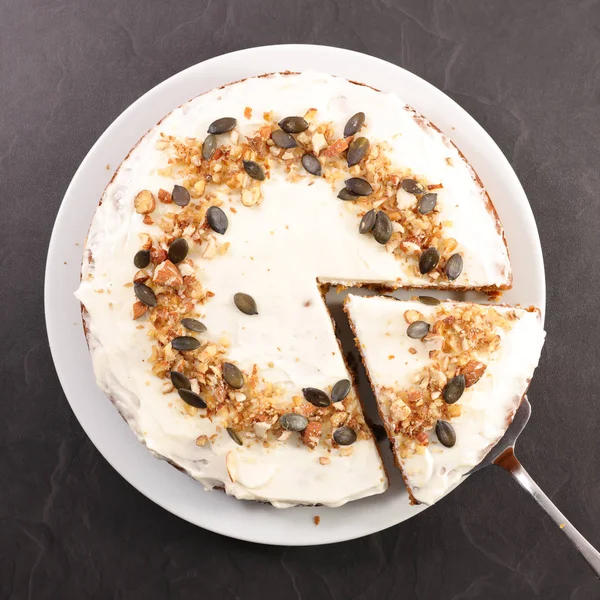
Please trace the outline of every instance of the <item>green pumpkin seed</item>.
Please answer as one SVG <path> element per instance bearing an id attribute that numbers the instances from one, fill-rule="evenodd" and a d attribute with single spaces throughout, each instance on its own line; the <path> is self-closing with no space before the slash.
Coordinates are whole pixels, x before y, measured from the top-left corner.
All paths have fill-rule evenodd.
<path id="1" fill-rule="evenodd" d="M 237 445 L 241 446 L 243 445 L 243 441 L 240 435 L 232 428 L 228 427 L 226 430 L 230 437 Z"/>
<path id="2" fill-rule="evenodd" d="M 456 442 L 456 434 L 454 429 L 450 423 L 446 421 L 438 420 L 435 429 L 437 437 L 441 444 L 449 448 L 454 446 Z"/>
<path id="3" fill-rule="evenodd" d="M 354 139 L 348 147 L 347 156 L 347 160 L 348 168 L 358 164 L 368 155 L 370 148 L 370 144 L 368 139 L 364 137 L 359 137 Z"/>
<path id="4" fill-rule="evenodd" d="M 253 161 L 247 160 L 243 160 L 243 166 L 247 174 L 252 178 L 259 181 L 263 181 L 265 178 L 265 173 L 262 167 L 257 163 Z"/>
<path id="5" fill-rule="evenodd" d="M 444 387 L 442 391 L 442 395 L 446 403 L 452 404 L 458 401 L 464 393 L 466 385 L 466 380 L 465 375 L 461 374 L 452 378 Z"/>
<path id="6" fill-rule="evenodd" d="M 302 157 L 301 161 L 304 168 L 309 173 L 318 177 L 322 176 L 322 166 L 320 162 L 317 157 L 309 153 L 305 153 Z"/>
<path id="7" fill-rule="evenodd" d="M 428 273 L 437 267 L 440 257 L 438 250 L 434 247 L 430 247 L 422 253 L 419 261 L 419 265 L 420 273 L 424 274 Z"/>
<path id="8" fill-rule="evenodd" d="M 418 296 L 418 300 L 425 305 L 436 306 L 440 304 L 440 300 L 434 297 L 428 296 Z"/>
<path id="9" fill-rule="evenodd" d="M 195 350 L 201 346 L 201 342 L 195 338 L 190 336 L 181 336 L 174 338 L 171 342 L 171 344 L 174 349 L 182 352 Z"/>
<path id="10" fill-rule="evenodd" d="M 236 119 L 231 117 L 224 117 L 216 120 L 211 123 L 207 131 L 210 134 L 215 134 L 217 135 L 226 133 L 234 129 L 237 123 Z"/>
<path id="11" fill-rule="evenodd" d="M 335 430 L 333 434 L 333 438 L 338 445 L 343 446 L 347 446 L 352 444 L 356 441 L 357 437 L 356 433 L 351 427 L 344 426 Z"/>
<path id="12" fill-rule="evenodd" d="M 171 381 L 173 385 L 176 389 L 184 389 L 191 390 L 191 384 L 189 380 L 186 376 L 181 373 L 177 371 L 171 371 L 170 376 Z"/>
<path id="13" fill-rule="evenodd" d="M 291 134 L 295 134 L 300 133 L 308 129 L 309 125 L 307 121 L 303 118 L 298 116 L 291 116 L 285 118 L 281 120 L 278 124 L 281 129 L 287 133 Z"/>
<path id="14" fill-rule="evenodd" d="M 351 117 L 347 122 L 344 128 L 344 137 L 348 137 L 356 134 L 360 130 L 363 125 L 365 121 L 365 112 L 358 112 Z"/>
<path id="15" fill-rule="evenodd" d="M 189 250 L 189 246 L 187 241 L 183 238 L 176 238 L 170 245 L 168 251 L 168 256 L 169 260 L 175 264 L 179 263 L 185 259 L 187 255 Z"/>
<path id="16" fill-rule="evenodd" d="M 189 405 L 197 408 L 202 409 L 207 407 L 206 403 L 199 394 L 196 393 L 191 390 L 184 388 L 178 389 L 178 393 L 181 399 Z"/>
<path id="17" fill-rule="evenodd" d="M 445 268 L 445 273 L 449 280 L 454 280 L 458 278 L 461 273 L 463 269 L 463 260 L 460 254 L 456 253 L 451 256 L 446 263 Z"/>
<path id="18" fill-rule="evenodd" d="M 139 250 L 134 257 L 134 265 L 139 269 L 143 269 L 149 265 L 150 261 L 150 250 Z"/>
<path id="19" fill-rule="evenodd" d="M 211 159 L 216 151 L 217 145 L 217 137 L 213 134 L 209 134 L 206 138 L 203 143 L 202 148 L 202 158 L 207 161 Z"/>
<path id="20" fill-rule="evenodd" d="M 145 285 L 141 283 L 134 283 L 134 292 L 136 296 L 140 301 L 148 306 L 153 307 L 157 306 L 157 300 L 155 294 L 152 289 Z"/>
<path id="21" fill-rule="evenodd" d="M 393 228 L 392 223 L 387 214 L 383 211 L 379 211 L 376 216 L 375 224 L 373 230 L 373 235 L 376 241 L 381 244 L 386 244 L 390 239 L 393 232 Z"/>
<path id="22" fill-rule="evenodd" d="M 370 195 L 373 191 L 373 189 L 369 182 L 364 179 L 358 177 L 354 177 L 345 181 L 346 187 L 349 190 L 354 194 L 360 196 L 366 196 Z"/>
<path id="23" fill-rule="evenodd" d="M 411 194 L 416 195 L 423 194 L 424 190 L 420 184 L 415 180 L 411 178 L 407 178 L 401 181 L 401 185 L 402 189 Z"/>
<path id="24" fill-rule="evenodd" d="M 217 233 L 223 235 L 226 231 L 228 227 L 228 220 L 227 216 L 223 210 L 219 207 L 215 206 L 211 206 L 208 210 L 206 214 L 207 222 L 211 229 Z"/>
<path id="25" fill-rule="evenodd" d="M 288 149 L 296 147 L 297 143 L 293 136 L 286 132 L 281 129 L 277 129 L 271 134 L 271 138 L 275 145 L 279 147 L 284 149 Z"/>
<path id="26" fill-rule="evenodd" d="M 179 206 L 183 207 L 189 204 L 190 200 L 190 195 L 188 191 L 185 187 L 179 185 L 175 185 L 172 192 L 172 198 L 173 202 Z"/>
<path id="27" fill-rule="evenodd" d="M 234 302 L 237 308 L 243 313 L 249 315 L 254 315 L 258 314 L 257 305 L 254 299 L 250 295 L 243 293 L 236 293 L 234 296 Z"/>
<path id="28" fill-rule="evenodd" d="M 293 431 L 298 432 L 304 431 L 308 425 L 309 421 L 306 417 L 300 414 L 294 413 L 285 413 L 279 418 L 279 422 L 283 428 L 289 431 Z"/>
<path id="29" fill-rule="evenodd" d="M 180 323 L 187 329 L 194 332 L 199 333 L 204 333 L 207 329 L 205 325 L 200 321 L 193 318 L 183 318 Z"/>
<path id="30" fill-rule="evenodd" d="M 430 329 L 430 325 L 424 321 L 415 321 L 408 326 L 407 331 L 407 335 L 412 339 L 417 339 L 421 340 L 427 335 Z"/>
<path id="31" fill-rule="evenodd" d="M 359 197 L 359 196 L 353 193 L 349 190 L 346 188 L 344 188 L 338 193 L 337 198 L 338 198 L 345 201 L 354 201 L 360 198 Z"/>
<path id="32" fill-rule="evenodd" d="M 330 405 L 331 401 L 325 392 L 319 389 L 315 388 L 303 388 L 302 391 L 304 396 L 306 400 L 315 406 L 322 408 Z"/>
<path id="33" fill-rule="evenodd" d="M 344 400 L 350 392 L 352 385 L 350 381 L 345 379 L 339 381 L 333 386 L 331 394 L 331 401 L 334 403 Z"/>
<path id="34" fill-rule="evenodd" d="M 239 368 L 235 365 L 231 363 L 225 362 L 222 366 L 223 377 L 227 384 L 234 389 L 241 389 L 244 384 L 244 377 L 242 373 Z"/>
<path id="35" fill-rule="evenodd" d="M 371 209 L 363 216 L 360 222 L 359 227 L 359 234 L 365 234 L 371 231 L 376 223 L 377 213 L 376 209 Z"/>
<path id="36" fill-rule="evenodd" d="M 418 202 L 418 210 L 420 214 L 427 214 L 431 212 L 435 209 L 437 202 L 437 193 L 427 193 L 420 198 Z"/>

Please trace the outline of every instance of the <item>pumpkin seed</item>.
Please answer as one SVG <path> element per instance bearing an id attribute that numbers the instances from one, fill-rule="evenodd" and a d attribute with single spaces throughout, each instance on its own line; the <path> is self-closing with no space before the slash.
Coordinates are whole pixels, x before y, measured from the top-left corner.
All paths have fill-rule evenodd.
<path id="1" fill-rule="evenodd" d="M 194 332 L 199 333 L 204 333 L 207 329 L 205 325 L 201 322 L 193 318 L 183 318 L 180 323 L 187 329 Z"/>
<path id="2" fill-rule="evenodd" d="M 418 300 L 425 305 L 436 306 L 440 304 L 440 300 L 434 297 L 428 296 L 418 296 Z"/>
<path id="3" fill-rule="evenodd" d="M 265 173 L 262 167 L 257 163 L 253 161 L 248 160 L 244 160 L 243 163 L 244 168 L 247 174 L 252 178 L 259 181 L 263 181 L 265 178 Z"/>
<path id="4" fill-rule="evenodd" d="M 227 429 L 226 427 L 227 432 L 231 438 L 237 445 L 241 446 L 243 445 L 243 441 L 240 435 L 232 428 L 228 427 Z"/>
<path id="5" fill-rule="evenodd" d="M 223 377 L 229 386 L 235 389 L 241 389 L 244 384 L 244 377 L 242 373 L 239 368 L 235 365 L 231 363 L 225 362 L 222 367 Z"/>
<path id="6" fill-rule="evenodd" d="M 331 401 L 327 394 L 321 390 L 316 388 L 303 388 L 302 392 L 306 400 L 315 406 L 320 407 L 326 407 L 330 405 Z"/>
<path id="7" fill-rule="evenodd" d="M 407 331 L 407 335 L 412 339 L 417 339 L 421 340 L 429 333 L 430 325 L 424 321 L 415 321 L 408 326 Z"/>
<path id="8" fill-rule="evenodd" d="M 364 234 L 370 232 L 373 228 L 376 222 L 377 215 L 377 211 L 375 209 L 371 209 L 363 216 L 360 222 L 359 227 L 359 233 Z"/>
<path id="9" fill-rule="evenodd" d="M 419 261 L 419 265 L 420 273 L 424 274 L 428 273 L 437 267 L 440 259 L 440 255 L 436 248 L 430 247 L 422 253 Z"/>
<path id="10" fill-rule="evenodd" d="M 289 431 L 293 431 L 300 432 L 305 430 L 308 424 L 308 419 L 304 416 L 300 414 L 294 413 L 285 413 L 279 418 L 279 422 L 283 428 Z"/>
<path id="11" fill-rule="evenodd" d="M 191 390 L 184 388 L 178 389 L 178 393 L 181 399 L 188 404 L 197 408 L 203 409 L 207 407 L 206 403 L 199 394 L 196 393 Z"/>
<path id="12" fill-rule="evenodd" d="M 307 172 L 316 176 L 320 177 L 322 173 L 322 167 L 320 162 L 317 157 L 309 153 L 305 153 L 302 157 L 301 161 L 304 168 Z"/>
<path id="13" fill-rule="evenodd" d="M 208 210 L 206 214 L 207 222 L 211 229 L 217 233 L 223 235 L 226 231 L 228 227 L 228 220 L 227 216 L 223 210 L 219 207 L 215 206 L 211 206 Z"/>
<path id="14" fill-rule="evenodd" d="M 184 260 L 188 254 L 189 248 L 188 242 L 183 238 L 176 238 L 170 245 L 168 251 L 168 257 L 170 261 L 176 264 Z"/>
<path id="15" fill-rule="evenodd" d="M 401 185 L 402 189 L 409 193 L 414 195 L 423 194 L 424 190 L 420 184 L 415 180 L 411 178 L 407 178 L 401 181 Z"/>
<path id="16" fill-rule="evenodd" d="M 279 127 L 285 132 L 289 134 L 295 134 L 300 133 L 308 129 L 309 125 L 307 121 L 303 118 L 298 116 L 291 116 L 283 119 L 278 123 Z"/>
<path id="17" fill-rule="evenodd" d="M 346 188 L 344 188 L 338 193 L 337 198 L 338 198 L 345 201 L 352 201 L 356 200 L 360 197 L 349 190 Z"/>
<path id="18" fill-rule="evenodd" d="M 368 139 L 364 137 L 359 137 L 354 139 L 348 147 L 347 156 L 347 162 L 349 168 L 360 163 L 367 155 L 370 149 L 370 144 Z"/>
<path id="19" fill-rule="evenodd" d="M 297 143 L 293 136 L 286 132 L 281 129 L 277 129 L 271 134 L 271 138 L 276 146 L 281 148 L 288 149 L 296 147 Z"/>
<path id="20" fill-rule="evenodd" d="M 341 401 L 346 398 L 350 391 L 352 386 L 351 381 L 344 379 L 339 381 L 333 386 L 331 394 L 331 401 L 334 403 Z"/>
<path id="21" fill-rule="evenodd" d="M 211 123 L 207 131 L 210 134 L 223 134 L 228 132 L 232 130 L 236 126 L 237 122 L 235 118 L 229 117 L 224 117 L 216 120 Z"/>
<path id="22" fill-rule="evenodd" d="M 186 376 L 181 373 L 177 371 L 171 371 L 170 376 L 171 381 L 173 385 L 176 389 L 184 389 L 191 390 L 191 384 L 189 380 Z"/>
<path id="23" fill-rule="evenodd" d="M 373 235 L 376 241 L 381 244 L 386 244 L 390 240 L 393 230 L 392 223 L 387 214 L 383 211 L 379 211 L 376 216 L 375 224 L 373 230 Z"/>
<path id="24" fill-rule="evenodd" d="M 141 283 L 134 283 L 134 292 L 136 296 L 140 301 L 148 306 L 153 307 L 157 306 L 157 300 L 155 295 L 152 289 L 145 285 Z"/>
<path id="25" fill-rule="evenodd" d="M 446 263 L 445 268 L 445 273 L 449 280 L 454 280 L 458 278 L 462 271 L 463 267 L 463 260 L 460 254 L 456 253 L 451 256 Z"/>
<path id="26" fill-rule="evenodd" d="M 139 269 L 143 269 L 149 265 L 150 261 L 150 250 L 139 250 L 134 257 L 134 265 Z"/>
<path id="27" fill-rule="evenodd" d="M 356 433 L 351 427 L 344 426 L 334 430 L 333 437 L 336 443 L 341 446 L 347 446 L 352 444 L 356 441 L 357 437 Z"/>
<path id="28" fill-rule="evenodd" d="M 442 395 L 446 403 L 452 404 L 458 401 L 464 393 L 466 385 L 466 379 L 464 375 L 460 374 L 449 380 L 442 390 Z"/>
<path id="29" fill-rule="evenodd" d="M 348 189 L 353 193 L 359 196 L 366 196 L 370 195 L 373 191 L 373 189 L 369 182 L 364 179 L 358 177 L 354 177 L 345 181 L 346 187 Z"/>
<path id="30" fill-rule="evenodd" d="M 436 434 L 440 443 L 446 447 L 453 447 L 456 442 L 456 434 L 454 429 L 450 423 L 446 421 L 438 420 L 435 427 Z"/>
<path id="31" fill-rule="evenodd" d="M 427 193 L 420 198 L 418 202 L 418 210 L 420 214 L 427 214 L 431 212 L 435 209 L 437 202 L 437 193 Z"/>
<path id="32" fill-rule="evenodd" d="M 347 122 L 344 128 L 344 138 L 356 134 L 360 130 L 363 125 L 365 121 L 365 112 L 358 112 L 351 117 Z"/>
<path id="33" fill-rule="evenodd" d="M 209 134 L 206 138 L 203 143 L 202 148 L 202 158 L 207 161 L 211 159 L 216 151 L 217 145 L 217 137 L 213 134 Z"/>
<path id="34" fill-rule="evenodd" d="M 183 207 L 189 204 L 190 200 L 190 195 L 188 191 L 185 187 L 179 185 L 175 185 L 172 192 L 172 198 L 173 202 L 179 206 Z"/>
<path id="35" fill-rule="evenodd" d="M 181 336 L 174 338 L 171 342 L 172 347 L 176 350 L 184 352 L 185 351 L 192 351 L 200 347 L 201 344 L 199 340 L 193 337 L 189 336 Z"/>
<path id="36" fill-rule="evenodd" d="M 257 306 L 255 301 L 250 295 L 243 293 L 236 293 L 234 296 L 234 302 L 237 308 L 243 313 L 249 315 L 254 315 L 258 314 Z"/>

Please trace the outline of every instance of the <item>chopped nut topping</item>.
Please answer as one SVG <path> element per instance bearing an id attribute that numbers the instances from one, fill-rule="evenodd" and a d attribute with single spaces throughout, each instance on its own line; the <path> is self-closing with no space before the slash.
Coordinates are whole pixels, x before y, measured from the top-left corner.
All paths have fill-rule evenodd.
<path id="1" fill-rule="evenodd" d="M 136 212 L 140 214 L 146 214 L 150 213 L 155 209 L 156 203 L 154 196 L 151 191 L 147 190 L 141 190 L 136 196 L 134 200 L 134 207 Z"/>

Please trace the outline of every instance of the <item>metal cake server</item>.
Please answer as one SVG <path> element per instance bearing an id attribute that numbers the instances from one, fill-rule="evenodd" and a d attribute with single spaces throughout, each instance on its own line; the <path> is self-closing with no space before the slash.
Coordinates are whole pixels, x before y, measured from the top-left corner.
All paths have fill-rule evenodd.
<path id="1" fill-rule="evenodd" d="M 506 470 L 524 490 L 528 492 L 567 536 L 572 543 L 585 559 L 596 575 L 600 579 L 600 554 L 579 532 L 558 509 L 533 480 L 517 459 L 514 452 L 515 443 L 528 422 L 531 414 L 531 406 L 526 395 L 518 409 L 511 424 L 502 438 L 490 451 L 480 464 L 471 471 L 471 474 L 487 466 L 496 465 Z"/>

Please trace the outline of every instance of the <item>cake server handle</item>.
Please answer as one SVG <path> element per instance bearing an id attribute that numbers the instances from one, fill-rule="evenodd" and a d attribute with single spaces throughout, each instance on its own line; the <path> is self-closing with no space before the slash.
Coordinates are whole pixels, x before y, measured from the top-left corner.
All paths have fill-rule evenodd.
<path id="1" fill-rule="evenodd" d="M 511 474 L 523 489 L 529 493 L 566 535 L 575 547 L 579 551 L 599 579 L 600 577 L 600 553 L 588 542 L 544 493 L 523 467 L 515 456 L 513 447 L 509 447 L 494 460 L 493 464 L 501 467 Z"/>

